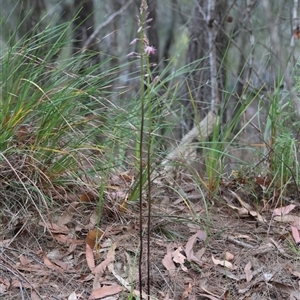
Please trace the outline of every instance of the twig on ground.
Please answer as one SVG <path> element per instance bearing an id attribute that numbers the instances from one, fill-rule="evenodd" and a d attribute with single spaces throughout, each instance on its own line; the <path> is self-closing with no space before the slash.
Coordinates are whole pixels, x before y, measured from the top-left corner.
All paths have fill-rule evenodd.
<path id="1" fill-rule="evenodd" d="M 227 240 L 235 244 L 244 248 L 250 249 L 254 249 L 254 246 L 251 245 L 247 243 L 239 241 L 233 238 L 229 237 L 227 237 Z"/>
<path id="2" fill-rule="evenodd" d="M 43 298 L 34 286 L 34 285 L 29 282 L 28 279 L 27 279 L 23 276 L 21 272 L 20 272 L 6 261 L 0 257 L 0 267 L 1 267 L 7 270 L 15 276 L 20 282 L 23 287 L 23 282 L 26 282 L 36 293 L 40 298 L 40 299 L 44 299 Z"/>

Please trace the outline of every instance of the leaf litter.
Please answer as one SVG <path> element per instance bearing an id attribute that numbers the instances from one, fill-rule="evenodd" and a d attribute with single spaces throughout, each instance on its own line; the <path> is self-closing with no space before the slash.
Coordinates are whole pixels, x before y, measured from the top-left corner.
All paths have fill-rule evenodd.
<path id="1" fill-rule="evenodd" d="M 298 208 L 294 203 L 268 210 L 259 210 L 247 195 L 230 188 L 223 190 L 221 197 L 226 201 L 226 206 L 217 203 L 209 208 L 209 223 L 205 211 L 204 202 L 193 183 L 186 179 L 182 188 L 186 194 L 197 194 L 197 197 L 183 198 L 161 184 L 156 187 L 153 199 L 153 214 L 151 235 L 151 299 L 253 299 L 261 299 L 254 295 L 275 299 L 300 299 L 299 294 L 300 267 L 298 245 L 300 241 L 299 230 Z M 136 203 L 128 203 L 127 192 L 133 181 L 133 177 L 127 173 L 110 179 L 109 188 L 105 193 L 106 200 L 99 225 L 97 202 L 90 196 L 90 201 L 82 201 L 84 193 L 78 195 L 78 199 L 71 197 L 72 201 L 55 209 L 53 215 L 45 217 L 43 222 L 36 222 L 38 216 L 27 219 L 20 233 L 16 234 L 12 225 L 1 233 L 0 294 L 3 299 L 18 298 L 21 286 L 23 290 L 22 298 L 35 299 L 50 299 L 52 294 L 61 299 L 126 299 L 129 294 L 139 297 L 137 258 L 139 254 L 138 217 L 138 209 Z M 146 299 L 146 281 L 143 281 L 143 293 L 141 298 Z M 142 270 L 146 275 L 146 255 L 142 261 Z M 121 210 L 121 205 L 127 209 Z"/>

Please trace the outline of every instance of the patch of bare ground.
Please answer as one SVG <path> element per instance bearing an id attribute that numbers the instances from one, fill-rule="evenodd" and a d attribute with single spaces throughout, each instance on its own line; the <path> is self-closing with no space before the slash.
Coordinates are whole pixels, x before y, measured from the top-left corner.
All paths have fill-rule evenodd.
<path id="1" fill-rule="evenodd" d="M 159 183 L 152 187 L 152 206 L 150 270 L 151 299 L 212 299 L 243 299 L 247 300 L 270 299 L 300 299 L 300 266 L 297 233 L 300 228 L 298 223 L 299 207 L 290 199 L 274 211 L 277 202 L 273 195 L 268 198 L 262 191 L 261 185 L 256 182 L 256 188 L 247 188 L 246 183 L 235 180 L 222 181 L 219 193 L 213 199 L 203 198 L 206 194 L 188 179 L 181 179 L 176 188 L 167 183 Z M 113 176 L 108 182 L 99 227 L 98 208 L 98 195 L 93 191 L 71 194 L 65 192 L 50 209 L 51 213 L 38 212 L 34 206 L 8 208 L 2 204 L 1 213 L 2 226 L 0 234 L 0 299 L 139 299 L 138 270 L 138 257 L 140 252 L 139 237 L 139 221 L 138 204 L 126 202 L 127 193 L 133 178 L 129 174 Z M 142 270 L 143 292 L 147 291 L 147 271 L 146 234 L 145 230 L 143 248 Z M 145 217 L 144 224 L 145 229 L 147 224 Z M 146 215 L 146 200 L 144 206 Z M 148 299 L 144 293 L 143 298 Z"/>

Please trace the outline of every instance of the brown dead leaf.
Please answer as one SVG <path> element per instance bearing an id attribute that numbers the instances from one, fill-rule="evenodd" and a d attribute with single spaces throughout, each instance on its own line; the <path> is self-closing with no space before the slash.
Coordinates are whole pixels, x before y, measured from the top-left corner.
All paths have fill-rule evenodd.
<path id="1" fill-rule="evenodd" d="M 87 192 L 83 192 L 79 197 L 80 201 L 85 203 L 90 202 L 95 202 L 97 201 L 99 196 L 94 193 L 95 192 L 89 191 Z"/>
<path id="2" fill-rule="evenodd" d="M 85 241 L 91 248 L 92 249 L 94 249 L 97 242 L 97 248 L 100 247 L 99 243 L 99 239 L 102 237 L 103 233 L 104 232 L 99 229 L 93 229 L 95 230 L 90 230 L 87 234 Z"/>
<path id="3" fill-rule="evenodd" d="M 71 238 L 70 236 L 63 234 L 53 234 L 55 240 L 59 242 L 70 246 L 73 245 L 73 247 L 84 244 L 84 242 L 83 240 L 79 240 L 75 238 Z"/>
<path id="4" fill-rule="evenodd" d="M 131 173 L 130 175 L 130 172 L 127 171 L 121 174 L 119 174 L 120 179 L 121 178 L 126 182 L 132 184 L 134 181 L 134 177 Z"/>
<path id="5" fill-rule="evenodd" d="M 285 215 L 281 216 L 275 216 L 273 219 L 278 222 L 289 223 L 290 223 L 295 227 L 300 230 L 300 217 L 295 215 Z"/>
<path id="6" fill-rule="evenodd" d="M 189 238 L 187 244 L 186 242 L 185 252 L 187 257 L 186 257 L 188 261 L 191 261 L 191 258 L 194 253 L 193 252 L 193 247 L 198 235 L 198 230 L 196 233 Z"/>
<path id="7" fill-rule="evenodd" d="M 101 276 L 108 265 L 114 261 L 115 259 L 115 250 L 117 246 L 117 243 L 113 243 L 107 254 L 107 255 L 106 259 L 97 266 L 95 268 L 92 272 L 94 274 L 99 274 Z"/>
<path id="8" fill-rule="evenodd" d="M 217 265 L 219 265 L 227 268 L 231 270 L 235 269 L 234 268 L 232 264 L 233 263 L 228 262 L 230 261 L 215 259 L 213 255 L 212 254 L 212 259 L 214 264 Z"/>
<path id="9" fill-rule="evenodd" d="M 76 248 L 78 244 L 74 243 L 70 243 L 66 254 L 64 255 L 68 255 L 72 253 L 73 253 Z M 85 242 L 83 241 L 79 241 L 83 244 Z M 77 239 L 76 241 L 78 241 Z"/>
<path id="10" fill-rule="evenodd" d="M 44 263 L 48 268 L 57 270 L 61 272 L 64 271 L 63 269 L 50 261 L 47 256 L 46 253 L 43 252 L 42 255 L 43 255 L 43 259 Z"/>
<path id="11" fill-rule="evenodd" d="M 187 272 L 187 269 L 184 265 L 184 263 L 186 259 L 186 258 L 181 252 L 184 250 L 180 247 L 179 247 L 174 251 L 172 253 L 172 257 L 174 262 L 180 264 L 181 268 L 183 271 Z"/>
<path id="12" fill-rule="evenodd" d="M 47 228 L 50 232 L 54 234 L 54 233 L 58 233 L 65 234 L 69 233 L 69 229 L 68 227 L 63 225 L 64 226 L 60 226 L 54 223 L 51 223 L 39 222 L 39 225 L 41 225 Z"/>
<path id="13" fill-rule="evenodd" d="M 20 261 L 22 266 L 30 265 L 31 264 L 33 260 L 28 258 L 28 257 L 22 254 L 19 256 Z"/>
<path id="14" fill-rule="evenodd" d="M 256 218 L 259 222 L 264 223 L 266 223 L 266 219 L 263 217 L 250 206 L 252 205 L 250 205 L 241 199 L 241 197 L 236 193 L 232 191 L 231 192 L 237 199 L 240 203 L 242 205 L 243 209 L 238 209 L 239 214 L 242 213 L 244 217 L 245 215 L 245 210 L 247 210 L 247 214 L 252 216 Z M 229 205 L 230 207 L 233 205 Z M 240 216 L 242 216 L 241 214 Z"/>
<path id="15" fill-rule="evenodd" d="M 2 294 L 6 293 L 7 289 L 7 286 L 1 283 L 0 284 L 0 294 Z"/>
<path id="16" fill-rule="evenodd" d="M 86 275 L 88 274 L 81 274 L 80 278 L 78 278 L 78 281 L 83 283 L 84 282 L 92 281 L 93 280 L 95 276 L 94 275 L 90 273 L 91 274 Z"/>
<path id="17" fill-rule="evenodd" d="M 201 260 L 201 259 L 204 254 L 206 250 L 206 248 L 204 247 L 202 248 L 198 251 L 195 253 L 195 257 L 199 260 Z"/>
<path id="18" fill-rule="evenodd" d="M 296 205 L 292 204 L 290 204 L 290 205 L 282 207 L 281 207 L 274 209 L 273 214 L 275 216 L 277 216 L 286 215 L 296 207 Z"/>
<path id="19" fill-rule="evenodd" d="M 261 216 L 258 212 L 251 210 L 253 211 L 249 211 L 249 214 L 257 219 L 257 221 L 262 222 L 260 223 L 265 223 L 267 222 L 265 218 Z"/>
<path id="20" fill-rule="evenodd" d="M 40 298 L 38 294 L 37 294 L 35 290 L 32 290 L 31 293 L 31 300 L 40 300 Z"/>
<path id="21" fill-rule="evenodd" d="M 58 260 L 54 260 L 53 263 L 61 268 L 62 270 L 67 271 L 74 271 L 74 270 L 71 265 L 66 262 L 65 262 Z"/>
<path id="22" fill-rule="evenodd" d="M 13 279 L 12 279 L 11 283 L 11 287 L 13 287 L 20 288 L 20 283 L 19 279 L 15 278 Z M 26 282 L 22 282 L 22 287 L 26 288 L 27 289 L 31 289 L 32 287 L 32 285 Z"/>
<path id="23" fill-rule="evenodd" d="M 87 264 L 90 270 L 93 271 L 95 267 L 95 262 L 94 257 L 93 250 L 87 243 L 86 245 L 86 258 Z"/>
<path id="24" fill-rule="evenodd" d="M 92 290 L 95 290 L 101 288 L 100 279 L 101 277 L 99 273 L 96 273 L 94 277 L 93 284 L 93 286 Z"/>
<path id="25" fill-rule="evenodd" d="M 0 276 L 0 282 L 1 288 L 5 289 L 6 290 L 10 288 L 10 280 L 7 278 L 1 278 Z"/>
<path id="26" fill-rule="evenodd" d="M 90 229 L 90 230 L 94 229 L 98 222 L 98 209 L 95 209 L 92 213 L 89 220 L 89 224 L 86 227 L 86 229 Z"/>
<path id="27" fill-rule="evenodd" d="M 171 248 L 168 244 L 167 249 L 167 253 L 164 257 L 162 261 L 163 266 L 169 271 L 170 275 L 174 275 L 175 273 L 176 267 L 173 261 L 172 256 Z"/>
<path id="28" fill-rule="evenodd" d="M 185 299 L 189 298 L 189 295 L 192 291 L 192 287 L 191 283 L 188 283 L 188 284 L 185 290 L 182 294 L 180 299 L 182 300 Z"/>
<path id="29" fill-rule="evenodd" d="M 200 230 L 190 237 L 186 245 L 185 249 L 186 257 L 188 261 L 193 261 L 201 265 L 202 265 L 202 263 L 195 255 L 193 251 L 193 247 L 198 237 L 201 240 L 205 241 L 206 237 L 206 233 L 203 231 Z"/>
<path id="30" fill-rule="evenodd" d="M 225 254 L 225 259 L 228 261 L 232 261 L 234 259 L 234 255 L 232 254 L 233 253 L 227 252 Z"/>
<path id="31" fill-rule="evenodd" d="M 122 287 L 118 285 L 114 285 L 116 286 L 104 286 L 100 288 L 93 291 L 89 298 L 89 300 L 98 299 L 109 296 L 114 295 L 121 292 L 122 291 Z"/>
<path id="32" fill-rule="evenodd" d="M 80 202 L 72 202 L 74 203 L 70 203 L 69 207 L 65 210 L 59 218 L 57 222 L 58 226 L 62 226 L 67 224 L 71 221 L 73 217 L 75 212 L 76 212 L 76 208 L 79 203 Z"/>
<path id="33" fill-rule="evenodd" d="M 300 239 L 299 232 L 298 228 L 297 228 L 293 226 L 291 226 L 292 234 L 293 237 L 296 244 L 299 244 L 300 243 Z"/>
<path id="34" fill-rule="evenodd" d="M 244 270 L 246 277 L 246 281 L 249 282 L 252 280 L 253 276 L 251 269 L 252 267 L 250 260 L 246 265 L 244 269 Z"/>

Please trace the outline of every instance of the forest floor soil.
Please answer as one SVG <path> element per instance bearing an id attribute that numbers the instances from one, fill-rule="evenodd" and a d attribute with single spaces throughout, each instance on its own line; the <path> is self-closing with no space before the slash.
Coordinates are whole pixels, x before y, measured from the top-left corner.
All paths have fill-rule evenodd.
<path id="1" fill-rule="evenodd" d="M 143 298 L 146 299 L 147 287 L 149 283 L 151 299 L 171 300 L 186 299 L 243 299 L 247 300 L 270 299 L 300 299 L 300 239 L 297 233 L 300 228 L 300 210 L 297 193 L 283 196 L 276 191 L 265 192 L 267 181 L 257 177 L 230 178 L 222 179 L 218 192 L 210 199 L 208 194 L 201 191 L 188 176 L 183 176 L 176 181 L 176 187 L 162 180 L 153 185 L 150 233 L 150 253 L 147 257 L 147 201 L 143 200 L 143 251 L 141 263 Z M 139 291 L 140 218 L 138 202 L 130 202 L 126 200 L 130 183 L 133 179 L 129 173 L 115 175 L 110 178 L 105 192 L 101 220 L 99 220 L 99 210 L 98 195 L 91 192 L 75 195 L 62 190 L 56 191 L 55 204 L 38 210 L 32 205 L 27 206 L 25 210 L 2 209 L 2 228 L 0 234 L 0 299 L 6 299 L 138 299 Z M 147 266 L 148 258 L 150 262 L 150 276 L 148 279 Z"/>

